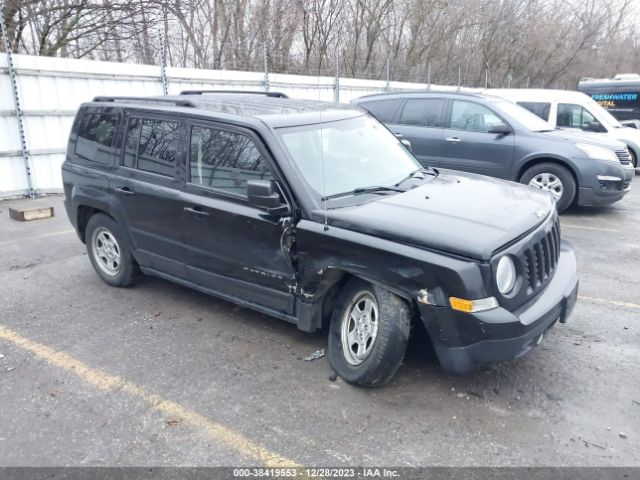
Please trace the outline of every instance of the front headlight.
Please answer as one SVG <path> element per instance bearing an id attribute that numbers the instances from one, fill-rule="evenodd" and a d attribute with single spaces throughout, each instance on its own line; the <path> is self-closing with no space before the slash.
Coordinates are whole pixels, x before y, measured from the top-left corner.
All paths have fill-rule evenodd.
<path id="1" fill-rule="evenodd" d="M 510 256 L 506 255 L 499 260 L 496 270 L 496 284 L 501 294 L 505 295 L 511 292 L 515 285 L 517 276 L 516 275 L 516 270 L 515 265 Z"/>
<path id="2" fill-rule="evenodd" d="M 594 159 L 611 161 L 619 163 L 619 159 L 614 151 L 610 149 L 589 144 L 581 143 L 576 143 L 575 146 L 579 149 L 588 157 Z"/>

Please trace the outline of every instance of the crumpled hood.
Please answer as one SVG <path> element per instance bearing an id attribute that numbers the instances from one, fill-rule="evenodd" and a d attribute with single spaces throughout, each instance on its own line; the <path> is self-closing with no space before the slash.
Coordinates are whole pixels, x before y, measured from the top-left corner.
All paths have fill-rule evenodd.
<path id="1" fill-rule="evenodd" d="M 590 132 L 586 132 L 576 129 L 562 129 L 546 132 L 541 132 L 546 135 L 555 138 L 572 141 L 578 143 L 586 143 L 615 150 L 620 150 L 625 148 L 625 144 L 612 138 L 605 133 Z"/>
<path id="2" fill-rule="evenodd" d="M 382 196 L 377 200 L 351 207 L 336 208 L 326 211 L 328 225 L 425 248 L 434 249 L 481 260 L 488 260 L 495 251 L 534 228 L 546 219 L 554 205 L 550 195 L 520 184 L 495 179 L 478 175 L 442 170 L 438 176 L 418 187 L 401 193 Z M 315 210 L 315 215 L 324 220 L 325 210 Z"/>

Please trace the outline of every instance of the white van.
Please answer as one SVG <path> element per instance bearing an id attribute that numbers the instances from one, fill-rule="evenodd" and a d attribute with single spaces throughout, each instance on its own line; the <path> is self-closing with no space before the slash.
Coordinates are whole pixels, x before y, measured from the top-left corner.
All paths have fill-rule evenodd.
<path id="1" fill-rule="evenodd" d="M 626 144 L 629 149 L 634 167 L 638 167 L 638 159 L 640 155 L 640 130 L 623 126 L 607 111 L 587 95 L 576 91 L 541 89 L 488 89 L 483 92 L 504 98 L 519 104 L 557 128 L 579 129 L 584 131 L 601 133 Z"/>

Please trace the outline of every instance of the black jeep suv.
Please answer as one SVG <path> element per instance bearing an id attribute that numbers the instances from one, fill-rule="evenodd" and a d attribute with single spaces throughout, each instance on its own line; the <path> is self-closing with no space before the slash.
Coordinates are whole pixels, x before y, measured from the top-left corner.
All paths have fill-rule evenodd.
<path id="1" fill-rule="evenodd" d="M 289 99 L 280 94 L 190 92 L 181 96 L 150 98 L 99 97 L 81 106 L 74 122 L 62 170 L 67 212 L 99 276 L 111 286 L 129 286 L 141 272 L 183 284 L 290 322 L 305 331 L 314 331 L 329 323 L 329 355 L 332 366 L 346 381 L 365 386 L 381 385 L 390 380 L 403 360 L 412 320 L 422 321 L 443 367 L 463 373 L 478 364 L 517 358 L 541 341 L 548 328 L 567 319 L 577 296 L 576 259 L 570 246 L 561 239 L 557 212 L 550 195 L 522 185 L 463 173 L 453 175 L 422 166 L 389 130 L 364 111 L 354 107 Z"/>

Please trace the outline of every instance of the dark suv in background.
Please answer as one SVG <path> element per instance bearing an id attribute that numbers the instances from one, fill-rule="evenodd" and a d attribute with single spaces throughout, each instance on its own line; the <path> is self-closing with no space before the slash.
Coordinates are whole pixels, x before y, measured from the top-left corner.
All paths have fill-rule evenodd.
<path id="1" fill-rule="evenodd" d="M 423 167 L 388 129 L 359 108 L 255 94 L 193 92 L 183 96 L 143 98 L 100 97 L 81 106 L 73 125 L 62 170 L 66 210 L 98 275 L 109 285 L 121 287 L 131 285 L 142 271 L 280 318 L 309 333 L 329 324 L 329 360 L 345 381 L 365 386 L 383 385 L 395 374 L 404 356 L 412 320 L 423 323 L 443 367 L 462 373 L 478 364 L 516 358 L 538 344 L 551 326 L 568 318 L 577 296 L 576 260 L 572 248 L 561 239 L 557 211 L 549 195 L 518 185 L 474 175 L 441 172 Z"/>
<path id="2" fill-rule="evenodd" d="M 634 172 L 629 152 L 623 143 L 592 134 L 556 130 L 547 123 L 520 106 L 500 98 L 487 95 L 449 92 L 422 92 L 381 94 L 362 97 L 351 102 L 369 111 L 388 126 L 394 133 L 411 142 L 413 152 L 423 165 L 460 170 L 520 182 L 550 192 L 557 203 L 558 210 L 563 211 L 573 203 L 586 206 L 606 205 L 620 200 L 629 192 Z"/>

